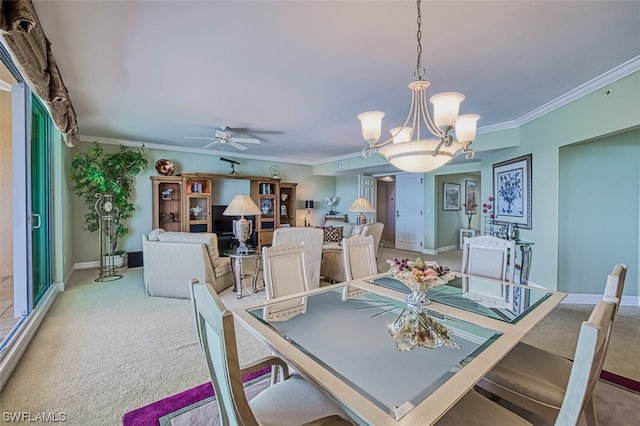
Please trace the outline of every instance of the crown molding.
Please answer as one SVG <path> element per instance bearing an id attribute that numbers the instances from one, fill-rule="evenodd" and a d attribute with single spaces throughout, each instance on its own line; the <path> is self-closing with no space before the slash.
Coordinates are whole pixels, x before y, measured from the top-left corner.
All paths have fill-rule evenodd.
<path id="1" fill-rule="evenodd" d="M 640 70 L 640 55 L 639 55 L 603 74 L 583 84 L 561 96 L 539 107 L 515 120 L 518 126 L 524 125 L 580 98 L 596 91 L 635 72 Z"/>

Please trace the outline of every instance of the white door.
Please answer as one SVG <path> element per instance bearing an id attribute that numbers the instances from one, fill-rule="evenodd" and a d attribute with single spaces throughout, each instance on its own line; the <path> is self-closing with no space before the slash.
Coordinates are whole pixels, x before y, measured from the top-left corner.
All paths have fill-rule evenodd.
<path id="1" fill-rule="evenodd" d="M 358 188 L 359 196 L 367 199 L 371 202 L 372 206 L 376 206 L 376 179 L 371 176 L 360 174 L 358 176 Z M 365 215 L 367 216 L 368 223 L 376 222 L 376 213 L 369 213 Z"/>
<path id="2" fill-rule="evenodd" d="M 423 220 L 424 196 L 423 174 L 410 174 L 400 174 L 396 176 L 396 237 L 395 246 L 397 249 L 422 252 L 423 232 L 424 225 Z"/>

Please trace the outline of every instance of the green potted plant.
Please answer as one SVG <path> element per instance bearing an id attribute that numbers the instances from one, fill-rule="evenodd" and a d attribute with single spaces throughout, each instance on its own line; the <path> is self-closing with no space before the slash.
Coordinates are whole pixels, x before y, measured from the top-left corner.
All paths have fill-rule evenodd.
<path id="1" fill-rule="evenodd" d="M 126 236 L 128 232 L 126 221 L 135 213 L 135 205 L 130 201 L 136 176 L 147 167 L 148 162 L 143 156 L 144 148 L 133 148 L 120 145 L 120 151 L 113 153 L 105 153 L 103 148 L 96 142 L 88 151 L 74 154 L 71 164 L 71 175 L 74 193 L 82 198 L 88 210 L 84 217 L 85 222 L 82 228 L 95 233 L 99 228 L 99 217 L 94 208 L 97 194 L 111 194 L 113 206 L 119 210 L 119 216 L 111 242 L 110 255 L 124 255 L 124 250 L 118 250 L 119 239 Z"/>

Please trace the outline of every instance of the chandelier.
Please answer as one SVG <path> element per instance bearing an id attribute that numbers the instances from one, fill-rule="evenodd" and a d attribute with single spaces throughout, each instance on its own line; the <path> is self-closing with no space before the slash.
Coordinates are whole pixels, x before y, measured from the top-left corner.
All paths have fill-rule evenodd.
<path id="1" fill-rule="evenodd" d="M 375 150 L 394 166 L 407 172 L 420 173 L 432 171 L 451 161 L 458 156 L 464 154 L 467 160 L 474 158 L 474 151 L 468 148 L 475 138 L 477 122 L 480 116 L 476 114 L 459 115 L 459 106 L 466 96 L 456 92 L 446 92 L 434 95 L 429 99 L 433 106 L 433 118 L 427 106 L 427 92 L 430 82 L 423 79 L 425 70 L 421 62 L 422 47 L 421 42 L 421 0 L 417 0 L 417 61 L 414 76 L 418 79 L 409 84 L 412 95 L 411 105 L 406 119 L 402 126 L 390 129 L 391 137 L 383 142 L 379 142 L 384 113 L 379 111 L 370 111 L 357 115 L 361 122 L 363 136 L 368 145 L 363 150 L 363 157 L 369 158 Z M 450 134 L 454 128 L 456 139 Z"/>

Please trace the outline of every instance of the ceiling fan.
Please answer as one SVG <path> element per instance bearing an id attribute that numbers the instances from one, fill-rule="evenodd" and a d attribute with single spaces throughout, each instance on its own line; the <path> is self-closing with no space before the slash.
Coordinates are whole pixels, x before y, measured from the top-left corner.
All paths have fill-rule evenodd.
<path id="1" fill-rule="evenodd" d="M 217 144 L 221 144 L 221 149 L 224 149 L 224 145 L 229 145 L 241 151 L 248 149 L 247 147 L 241 144 L 261 144 L 260 140 L 255 138 L 242 138 L 234 137 L 229 131 L 228 127 L 225 126 L 220 129 L 216 129 L 214 137 L 195 137 L 185 136 L 185 139 L 202 139 L 209 140 L 212 141 L 202 147 L 202 149 L 209 148 Z"/>

